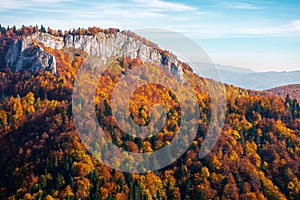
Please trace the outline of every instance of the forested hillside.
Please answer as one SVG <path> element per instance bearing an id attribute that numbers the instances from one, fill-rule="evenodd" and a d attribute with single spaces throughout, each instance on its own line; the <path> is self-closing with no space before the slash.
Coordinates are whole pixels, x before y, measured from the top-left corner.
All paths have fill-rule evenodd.
<path id="1" fill-rule="evenodd" d="M 293 84 L 295 85 L 290 85 L 278 87 L 271 89 L 270 89 L 266 91 L 271 92 L 275 94 L 280 96 L 285 99 L 288 95 L 291 100 L 296 99 L 298 103 L 300 100 L 300 84 Z"/>
<path id="2" fill-rule="evenodd" d="M 211 104 L 209 93 L 205 87 L 205 79 L 194 74 L 188 65 L 181 63 L 184 75 L 196 93 L 200 110 L 199 126 L 196 137 L 187 152 L 171 165 L 158 171 L 139 174 L 126 173 L 112 169 L 102 164 L 88 152 L 78 136 L 73 120 L 72 107 L 72 90 L 77 71 L 87 57 L 87 53 L 79 49 L 70 48 L 52 49 L 40 43 L 34 45 L 43 45 L 43 50 L 54 56 L 56 63 L 56 72 L 41 68 L 37 70 L 28 69 L 16 70 L 7 66 L 5 57 L 9 47 L 14 40 L 22 38 L 37 32 L 47 32 L 52 36 L 79 35 L 92 35 L 102 32 L 109 36 L 120 30 L 114 29 L 104 30 L 97 28 L 63 31 L 34 27 L 24 27 L 20 29 L 12 28 L 0 28 L 0 171 L 0 199 L 167 199 L 300 199 L 300 105 L 291 98 L 283 99 L 270 93 L 247 90 L 226 84 L 227 109 L 225 123 L 219 140 L 211 153 L 201 160 L 197 157 L 209 124 Z M 138 138 L 123 133 L 114 122 L 111 111 L 110 98 L 114 87 L 123 74 L 135 69 L 143 71 L 143 64 L 140 59 L 125 57 L 112 58 L 109 68 L 104 74 L 99 82 L 95 102 L 95 107 L 99 123 L 111 141 L 119 147 L 132 152 L 149 152 L 154 151 L 169 143 L 176 133 L 179 126 L 180 109 L 174 95 L 165 88 L 154 85 L 139 88 L 132 96 L 131 101 L 140 103 L 129 105 L 135 122 L 142 125 L 148 123 L 151 100 L 155 99 L 156 103 L 166 103 L 169 114 L 164 127 L 158 134 L 147 139 Z M 169 52 L 161 50 L 154 44 L 132 33 L 123 33 L 155 49 L 167 57 Z M 107 152 L 99 157 L 108 158 L 115 152 Z M 153 79 L 144 72 L 143 79 Z"/>

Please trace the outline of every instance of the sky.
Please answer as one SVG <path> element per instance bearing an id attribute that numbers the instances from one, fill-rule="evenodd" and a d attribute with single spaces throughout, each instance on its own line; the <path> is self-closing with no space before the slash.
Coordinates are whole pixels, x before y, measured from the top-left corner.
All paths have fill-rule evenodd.
<path id="1" fill-rule="evenodd" d="M 124 30 L 133 30 L 143 28 L 161 28 L 179 32 L 192 39 L 203 48 L 215 64 L 232 65 L 251 69 L 255 71 L 285 71 L 300 70 L 300 0 L 287 0 L 283 1 L 267 0 L 237 1 L 227 0 L 191 0 L 187 1 L 169 0 L 88 0 L 12 0 L 6 1 L 0 0 L 0 22 L 3 26 L 42 25 L 57 29 L 68 30 L 72 28 L 97 26 L 103 28 L 115 27 Z"/>

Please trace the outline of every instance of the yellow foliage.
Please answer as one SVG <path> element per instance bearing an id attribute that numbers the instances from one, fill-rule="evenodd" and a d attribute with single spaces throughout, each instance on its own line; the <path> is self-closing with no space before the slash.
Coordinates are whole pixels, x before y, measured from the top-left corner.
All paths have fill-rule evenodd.
<path id="1" fill-rule="evenodd" d="M 287 188 L 291 196 L 295 197 L 299 197 L 300 193 L 300 184 L 297 178 L 294 178 L 293 181 L 289 182 Z"/>
<path id="2" fill-rule="evenodd" d="M 25 194 L 23 199 L 26 200 L 32 200 L 33 198 L 31 194 L 29 193 L 27 193 Z"/>
<path id="3" fill-rule="evenodd" d="M 30 92 L 23 98 L 22 99 L 22 103 L 24 107 L 27 112 L 35 112 L 34 104 L 35 100 L 34 95 L 32 92 Z"/>
<path id="4" fill-rule="evenodd" d="M 84 199 L 88 197 L 89 196 L 90 184 L 90 180 L 86 178 L 81 179 L 77 180 L 76 185 L 78 189 L 76 193 L 77 197 Z"/>
<path id="5" fill-rule="evenodd" d="M 3 126 L 7 125 L 7 116 L 5 111 L 1 110 L 0 111 L 0 128 Z"/>
<path id="6" fill-rule="evenodd" d="M 202 177 L 208 179 L 206 178 L 210 177 L 210 173 L 208 168 L 207 167 L 203 167 L 201 170 L 201 175 Z"/>
<path id="7" fill-rule="evenodd" d="M 222 162 L 219 161 L 216 155 L 214 155 L 211 162 L 213 167 L 218 170 L 220 170 L 220 169 L 222 166 Z"/>
<path id="8" fill-rule="evenodd" d="M 33 194 L 33 199 L 40 199 L 37 197 L 43 194 L 43 193 L 44 192 L 40 189 L 39 191 Z"/>
<path id="9" fill-rule="evenodd" d="M 63 197 L 66 198 L 68 197 L 73 198 L 74 196 L 74 194 L 69 184 L 65 189 L 64 192 Z"/>
<path id="10" fill-rule="evenodd" d="M 237 161 L 239 157 L 235 150 L 232 150 L 232 151 L 229 156 L 229 158 L 233 161 Z"/>
<path id="11" fill-rule="evenodd" d="M 255 164 L 256 167 L 260 167 L 261 163 L 261 159 L 259 155 L 256 153 L 254 153 L 252 157 L 253 157 Z"/>
<path id="12" fill-rule="evenodd" d="M 176 183 L 176 179 L 174 177 L 174 171 L 172 170 L 166 170 L 164 174 L 164 178 L 163 182 L 164 180 L 164 184 L 166 187 L 169 183 L 170 188 L 174 189 L 173 188 L 175 187 Z"/>
<path id="13" fill-rule="evenodd" d="M 246 142 L 245 146 L 245 150 L 247 154 L 248 155 L 252 155 L 256 152 L 257 148 L 257 146 L 255 142 L 253 140 L 251 143 L 247 141 Z"/>
<path id="14" fill-rule="evenodd" d="M 20 118 L 23 114 L 23 110 L 20 97 L 18 96 L 15 100 L 14 104 L 13 105 L 14 116 L 14 120 L 16 120 Z"/>
<path id="15" fill-rule="evenodd" d="M 45 200 L 55 200 L 51 195 L 47 195 L 45 198 Z"/>
<path id="16" fill-rule="evenodd" d="M 258 198 L 260 200 L 267 200 L 267 198 L 261 193 L 259 193 Z"/>
<path id="17" fill-rule="evenodd" d="M 162 180 L 152 172 L 150 172 L 145 175 L 141 175 L 140 178 L 140 182 L 143 194 L 147 194 L 150 192 L 153 197 L 157 195 L 157 191 L 161 191 L 163 187 Z"/>
<path id="18" fill-rule="evenodd" d="M 232 133 L 235 138 L 236 139 L 240 139 L 241 136 L 240 135 L 238 132 L 239 131 L 233 130 Z"/>

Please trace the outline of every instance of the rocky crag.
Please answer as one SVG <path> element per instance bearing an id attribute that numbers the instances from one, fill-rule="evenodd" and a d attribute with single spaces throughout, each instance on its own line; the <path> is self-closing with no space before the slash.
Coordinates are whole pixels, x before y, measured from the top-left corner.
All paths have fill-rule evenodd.
<path id="1" fill-rule="evenodd" d="M 144 63 L 150 63 L 167 65 L 172 73 L 182 78 L 182 69 L 178 61 L 178 59 L 175 55 L 171 53 L 167 56 L 160 52 L 156 49 L 149 46 L 136 39 L 122 33 L 118 32 L 112 34 L 98 33 L 94 36 L 88 35 L 67 35 L 63 37 L 57 37 L 44 33 L 38 32 L 36 33 L 18 40 L 14 40 L 10 46 L 5 57 L 5 61 L 7 65 L 14 70 L 18 71 L 25 70 L 33 71 L 41 69 L 51 71 L 54 75 L 56 72 L 56 61 L 54 55 L 44 49 L 39 43 L 41 43 L 46 47 L 59 50 L 66 48 L 73 48 L 82 50 L 90 55 L 98 56 L 104 63 L 111 57 L 123 57 L 127 56 L 131 58 L 139 58 Z"/>

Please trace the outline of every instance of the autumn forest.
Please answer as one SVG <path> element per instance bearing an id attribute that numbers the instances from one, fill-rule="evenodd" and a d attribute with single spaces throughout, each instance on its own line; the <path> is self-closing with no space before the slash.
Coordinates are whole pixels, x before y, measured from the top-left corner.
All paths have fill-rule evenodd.
<path id="1" fill-rule="evenodd" d="M 87 35 L 92 36 L 102 33 L 109 36 L 120 32 L 156 50 L 167 59 L 169 52 L 161 49 L 155 44 L 129 31 L 121 31 L 117 29 L 107 29 L 93 28 L 64 31 L 49 28 L 33 26 L 19 28 L 0 26 L 0 199 L 125 199 L 239 199 L 247 200 L 258 199 L 300 199 L 300 106 L 294 93 L 281 95 L 271 91 L 252 91 L 225 84 L 226 94 L 226 106 L 225 121 L 220 138 L 214 148 L 206 157 L 199 159 L 198 155 L 210 122 L 211 110 L 211 101 L 209 93 L 205 85 L 206 81 L 216 85 L 220 83 L 197 76 L 190 66 L 184 63 L 180 63 L 185 78 L 195 92 L 199 106 L 198 130 L 186 130 L 196 134 L 192 144 L 182 156 L 170 165 L 157 171 L 142 173 L 128 173 L 113 169 L 103 164 L 98 160 L 110 158 L 114 152 L 108 151 L 98 155 L 99 159 L 89 152 L 78 135 L 73 121 L 72 100 L 73 86 L 77 71 L 85 62 L 89 55 L 81 49 L 71 48 L 53 49 L 37 41 L 33 41 L 32 52 L 38 45 L 55 57 L 56 63 L 56 74 L 46 69 L 30 70 L 25 69 L 19 70 L 7 66 L 6 55 L 11 43 L 36 33 L 45 34 L 55 37 L 65 37 L 69 35 Z M 149 123 L 149 109 L 154 103 L 163 104 L 168 113 L 165 125 L 157 134 L 149 138 L 141 138 L 126 134 L 118 127 L 113 118 L 110 99 L 114 87 L 124 74 L 135 70 L 140 71 L 142 80 L 154 79 L 142 68 L 145 64 L 139 58 L 111 57 L 109 66 L 97 84 L 97 90 L 94 102 L 98 121 L 109 140 L 120 148 L 134 153 L 153 152 L 170 143 L 181 127 L 179 117 L 182 113 L 174 94 L 165 87 L 157 85 L 149 85 L 141 87 L 132 94 L 129 106 L 133 121 L 142 126 Z M 127 161 L 135 163 L 129 155 Z M 96 125 L 87 122 L 87 126 L 92 127 Z M 83 97 L 81 101 L 89 101 Z M 106 145 L 104 143 L 94 145 Z"/>

